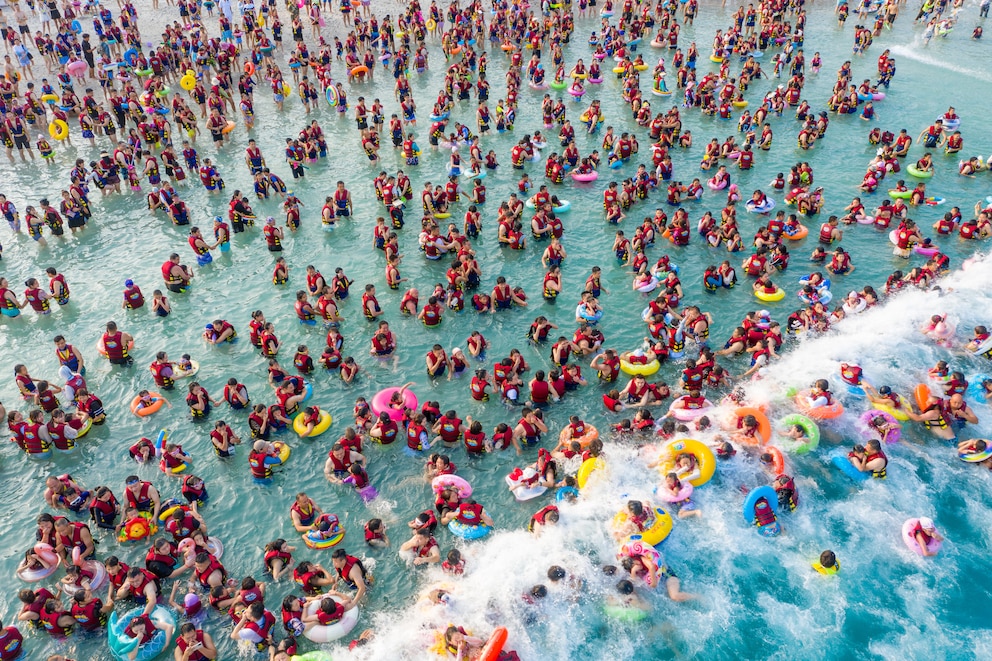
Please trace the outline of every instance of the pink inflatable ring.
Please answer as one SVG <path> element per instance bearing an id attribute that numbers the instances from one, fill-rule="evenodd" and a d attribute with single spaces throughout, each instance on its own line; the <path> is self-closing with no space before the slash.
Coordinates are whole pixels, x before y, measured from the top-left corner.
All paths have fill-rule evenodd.
<path id="1" fill-rule="evenodd" d="M 391 387 L 379 391 L 372 399 L 370 403 L 373 413 L 377 416 L 385 411 L 393 421 L 400 421 L 403 417 L 403 410 L 391 407 L 390 402 L 393 394 L 399 392 L 401 388 Z M 419 403 L 418 399 L 414 393 L 408 389 L 403 392 L 404 401 L 403 404 L 406 409 L 417 410 Z"/>

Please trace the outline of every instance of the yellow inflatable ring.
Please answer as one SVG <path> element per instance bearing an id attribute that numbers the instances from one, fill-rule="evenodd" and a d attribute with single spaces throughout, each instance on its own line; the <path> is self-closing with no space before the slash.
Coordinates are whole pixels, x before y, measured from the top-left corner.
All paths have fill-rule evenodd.
<path id="1" fill-rule="evenodd" d="M 172 516 L 175 511 L 179 510 L 188 511 L 188 507 L 184 505 L 180 504 L 176 504 L 160 512 L 159 517 L 158 516 L 160 522 L 165 523 Z"/>
<path id="2" fill-rule="evenodd" d="M 908 403 L 900 394 L 899 398 L 902 404 L 902 409 L 897 409 L 888 405 L 880 403 L 872 403 L 873 408 L 882 412 L 887 413 L 897 420 L 900 421 L 907 421 L 909 418 L 904 409 L 908 407 Z"/>
<path id="3" fill-rule="evenodd" d="M 195 76 L 184 75 L 180 81 L 180 87 L 184 90 L 188 91 L 193 90 L 196 84 L 196 80 Z"/>
<path id="4" fill-rule="evenodd" d="M 92 424 L 92 418 L 87 418 L 85 422 L 81 428 L 77 432 L 77 439 L 81 438 L 87 434 L 91 430 Z"/>
<path id="5" fill-rule="evenodd" d="M 437 25 L 435 20 L 431 18 L 426 21 L 425 26 L 426 27 L 428 31 L 433 31 L 435 29 Z"/>
<path id="6" fill-rule="evenodd" d="M 48 130 L 51 137 L 56 140 L 61 141 L 66 139 L 69 135 L 69 128 L 66 122 L 60 119 L 55 119 L 49 126 Z"/>
<path id="7" fill-rule="evenodd" d="M 652 546 L 655 546 L 665 540 L 671 532 L 673 527 L 673 523 L 670 514 L 662 508 L 655 507 L 655 522 L 651 527 L 638 534 L 642 541 Z M 613 526 L 615 530 L 620 528 L 627 522 L 629 515 L 627 511 L 619 511 L 613 519 Z M 632 536 L 629 536 L 622 541 L 627 542 Z"/>
<path id="8" fill-rule="evenodd" d="M 289 445 L 278 441 L 273 443 L 274 447 L 279 451 L 279 458 L 281 463 L 285 463 L 288 459 L 291 453 L 291 449 Z"/>
<path id="9" fill-rule="evenodd" d="M 331 414 L 323 410 L 319 410 L 319 419 L 313 430 L 306 438 L 313 438 L 322 434 L 329 428 L 333 420 Z M 294 418 L 293 425 L 293 429 L 299 436 L 304 437 L 306 427 L 303 421 L 305 416 L 302 411 Z"/>
<path id="10" fill-rule="evenodd" d="M 748 101 L 746 100 L 743 100 L 739 101 L 733 101 L 732 104 L 735 108 L 744 108 L 748 106 Z"/>
<path id="11" fill-rule="evenodd" d="M 625 69 L 625 68 L 621 66 L 617 66 L 612 69 L 613 73 L 620 74 L 624 73 Z"/>
<path id="12" fill-rule="evenodd" d="M 674 471 L 675 459 L 678 454 L 688 452 L 696 458 L 699 476 L 688 480 L 694 487 L 702 486 L 711 480 L 716 470 L 716 459 L 712 450 L 704 444 L 694 439 L 679 439 L 667 442 L 662 447 L 661 456 L 667 458 L 659 467 L 660 472 L 664 475 Z"/>
<path id="13" fill-rule="evenodd" d="M 655 374 L 660 368 L 659 360 L 655 359 L 647 364 L 634 364 L 624 360 L 620 360 L 620 370 L 629 375 L 642 375 L 646 376 Z"/>
<path id="14" fill-rule="evenodd" d="M 602 458 L 590 458 L 584 461 L 577 472 L 576 477 L 578 488 L 583 489 L 588 483 L 592 473 L 597 470 L 604 469 L 606 465 Z"/>
<path id="15" fill-rule="evenodd" d="M 283 96 L 287 97 L 291 94 L 292 90 L 288 83 L 283 82 L 283 85 L 282 90 Z"/>
<path id="16" fill-rule="evenodd" d="M 634 64 L 634 69 L 638 71 L 644 71 L 648 69 L 649 68 L 647 64 Z"/>
<path id="17" fill-rule="evenodd" d="M 54 104 L 59 101 L 59 97 L 55 94 L 45 94 L 40 97 L 41 101 L 50 104 Z"/>
<path id="18" fill-rule="evenodd" d="M 754 291 L 754 296 L 760 300 L 766 302 L 775 302 L 783 300 L 785 296 L 785 291 L 780 287 L 776 287 L 776 290 L 770 294 L 760 290 Z"/>
<path id="19" fill-rule="evenodd" d="M 718 63 L 722 63 L 724 60 L 724 58 L 716 55 L 711 55 L 709 58 L 711 62 Z"/>

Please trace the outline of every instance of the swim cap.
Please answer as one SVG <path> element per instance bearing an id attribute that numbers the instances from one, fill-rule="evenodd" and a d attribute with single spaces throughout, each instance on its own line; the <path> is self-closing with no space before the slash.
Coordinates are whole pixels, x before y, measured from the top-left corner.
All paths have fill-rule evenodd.
<path id="1" fill-rule="evenodd" d="M 124 284 L 125 284 L 126 287 L 132 287 L 134 283 L 133 284 L 133 280 L 129 279 L 127 279 Z"/>
<path id="2" fill-rule="evenodd" d="M 213 220 L 215 223 L 218 222 L 222 222 L 222 217 L 218 215 L 219 216 L 215 216 Z"/>
<path id="3" fill-rule="evenodd" d="M 934 530 L 935 528 L 934 522 L 928 517 L 920 517 L 919 522 L 922 529 L 927 530 Z"/>
<path id="4" fill-rule="evenodd" d="M 200 603 L 200 598 L 194 593 L 187 593 L 184 598 L 184 605 L 188 608 L 196 605 Z"/>
<path id="5" fill-rule="evenodd" d="M 214 326 L 211 324 L 206 324 L 205 326 L 205 330 L 214 330 Z"/>

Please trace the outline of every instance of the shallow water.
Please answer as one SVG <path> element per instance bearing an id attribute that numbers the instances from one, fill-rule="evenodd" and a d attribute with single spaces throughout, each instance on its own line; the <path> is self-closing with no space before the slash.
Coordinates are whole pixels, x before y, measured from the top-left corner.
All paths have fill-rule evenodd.
<path id="1" fill-rule="evenodd" d="M 51 337 L 62 332 L 88 359 L 87 379 L 109 409 L 109 424 L 92 431 L 75 454 L 36 464 L 6 448 L 1 462 L 10 506 L 0 513 L 5 539 L 0 574 L 10 576 L 31 540 L 45 475 L 69 471 L 87 487 L 108 483 L 120 497 L 124 476 L 133 471 L 156 483 L 164 497 L 178 496 L 179 486 L 151 467 L 136 468 L 127 457 L 128 445 L 165 427 L 194 457 L 195 472 L 206 479 L 213 500 L 203 514 L 228 551 L 222 560 L 232 576 L 261 575 L 263 545 L 276 537 L 294 538 L 287 509 L 299 489 L 341 517 L 348 532 L 343 548 L 375 559 L 377 582 L 357 630 L 372 626 L 381 634 L 365 657 L 423 659 L 434 629 L 456 621 L 482 636 L 501 623 L 523 659 L 613 658 L 987 658 L 992 651 L 985 621 L 992 597 L 981 577 L 990 544 L 989 474 L 957 460 L 952 450 L 913 428 L 890 453 L 889 480 L 856 487 L 828 463 L 832 446 L 859 438 L 854 421 L 865 405 L 846 400 L 851 412 L 827 427 L 822 448 L 808 456 L 786 458 L 803 498 L 799 511 L 782 519 L 787 534 L 767 541 L 742 523 L 740 488 L 768 481 L 755 460 L 739 453 L 696 498 L 705 518 L 678 523 L 661 551 L 698 603 L 674 604 L 662 595 L 646 594 L 655 616 L 642 625 L 619 625 L 601 614 L 602 595 L 613 587 L 597 570 L 615 556 L 604 524 L 628 497 L 650 497 L 658 479 L 627 445 L 608 445 L 608 473 L 581 503 L 563 511 L 562 524 L 536 540 L 522 528 L 547 497 L 519 504 L 506 492 L 503 475 L 526 460 L 506 453 L 471 462 L 459 448 L 451 456 L 495 519 L 500 532 L 483 542 L 465 544 L 439 531 L 442 556 L 455 545 L 467 555 L 469 569 L 460 579 L 444 579 L 436 569 L 413 570 L 395 557 L 408 520 L 431 503 L 419 462 L 394 447 L 366 447 L 372 479 L 382 495 L 367 507 L 347 488 L 328 485 L 320 472 L 329 445 L 350 421 L 354 399 L 412 379 L 417 395 L 481 420 L 487 430 L 518 417 L 495 401 L 484 405 L 469 399 L 467 378 L 431 383 L 424 374 L 423 354 L 437 341 L 450 350 L 477 328 L 491 341 L 490 362 L 518 346 L 534 369 L 550 367 L 548 347 L 529 347 L 522 337 L 533 317 L 541 313 L 571 333 L 573 302 L 593 264 L 604 270 L 607 346 L 631 350 L 647 332 L 637 317 L 647 298 L 630 290 L 630 277 L 611 257 L 613 228 L 601 221 L 601 194 L 610 176 L 592 185 L 567 184 L 556 192 L 573 203 L 566 224 L 565 290 L 557 307 L 536 298 L 542 275 L 537 244 L 521 254 L 499 250 L 495 238 L 495 209 L 517 183 L 507 159 L 516 138 L 539 127 L 539 94 L 524 87 L 516 132 L 483 138 L 484 151 L 493 148 L 504 165 L 486 180 L 489 201 L 482 238 L 474 244 L 488 286 L 500 273 L 532 295 L 530 308 L 495 315 L 449 314 L 438 332 L 396 313 L 400 295 L 383 286 L 383 259 L 370 249 L 373 219 L 382 212 L 369 183 L 378 170 L 404 167 L 385 147 L 382 168 L 371 168 L 359 150 L 354 125 L 325 106 L 307 118 L 297 99 L 278 115 L 263 91 L 256 95 L 257 123 L 253 133 L 277 175 L 292 179 L 279 158 L 282 141 L 316 117 L 336 152 L 291 186 L 306 205 L 302 229 L 286 241 L 292 281 L 283 289 L 271 285 L 272 260 L 257 229 L 233 239 L 233 250 L 199 270 L 190 295 L 170 295 L 174 314 L 162 322 L 146 309 L 127 313 L 119 308 L 124 279 L 133 278 L 147 296 L 160 284 L 159 265 L 173 250 L 190 259 L 183 230 L 145 211 L 138 195 L 95 199 L 95 218 L 87 232 L 42 247 L 4 231 L 3 275 L 16 284 L 56 264 L 73 286 L 73 302 L 48 317 L 0 318 L 0 374 L 23 362 L 37 379 L 55 375 Z M 158 350 L 191 354 L 203 365 L 197 378 L 216 398 L 232 374 L 246 383 L 255 400 L 270 403 L 263 360 L 247 343 L 248 312 L 258 307 L 274 322 L 285 350 L 304 342 L 319 356 L 324 333 L 297 325 L 291 305 L 307 264 L 315 264 L 327 278 L 340 265 L 356 283 L 344 308 L 345 355 L 354 355 L 364 371 L 352 386 L 316 373 L 314 401 L 336 417 L 330 433 L 311 442 L 289 439 L 295 454 L 270 488 L 249 484 L 245 453 L 223 462 L 210 453 L 208 426 L 187 419 L 179 391 L 168 396 L 176 408 L 143 420 L 126 408 L 135 391 L 152 385 L 146 368 Z M 749 394 L 773 401 L 773 419 L 793 412 L 782 390 L 836 374 L 839 360 L 858 361 L 870 378 L 908 394 L 936 359 L 947 359 L 970 375 L 990 367 L 926 343 L 915 329 L 931 313 L 948 312 L 962 331 L 987 319 L 992 262 L 985 261 L 943 283 L 946 295 L 911 293 L 841 325 L 827 337 L 801 341 Z M 854 67 L 855 81 L 873 75 L 880 50 L 891 46 L 899 70 L 886 100 L 877 105 L 879 126 L 916 135 L 951 103 L 963 118 L 964 154 L 988 154 L 992 146 L 980 127 L 989 88 L 982 43 L 967 40 L 977 10 L 971 6 L 957 31 L 923 49 L 908 10 Z M 865 121 L 833 115 L 828 135 L 809 153 L 795 149 L 796 121 L 789 115 L 772 120 L 776 144 L 749 173 L 731 173 L 745 195 L 801 159 L 809 161 L 826 193 L 828 215 L 848 205 L 871 153 Z M 721 342 L 757 302 L 744 290 L 704 295 L 700 281 L 705 265 L 738 257 L 706 250 L 695 235 L 687 249 L 658 244 L 647 255 L 653 263 L 664 252 L 680 265 L 687 301 L 715 314 L 714 344 Z M 839 30 L 829 7 L 812 7 L 805 53 L 821 52 L 824 70 L 808 79 L 804 95 L 817 110 L 825 103 L 836 68 L 850 56 L 850 28 Z M 55 198 L 75 157 L 96 155 L 77 141 L 54 166 L 1 164 L 2 190 L 21 210 L 44 195 Z M 892 256 L 884 234 L 853 225 L 842 240 L 858 269 L 833 287 L 836 293 L 884 284 L 885 275 L 907 263 Z M 364 283 L 373 282 L 401 344 L 396 361 L 378 362 L 366 356 L 370 331 L 358 308 Z M 987 177 L 958 178 L 955 158 L 935 155 L 938 172 L 927 188 L 966 211 L 989 192 Z M 697 140 L 690 153 L 673 152 L 676 179 L 704 177 L 697 167 L 706 140 L 735 133 L 736 124 L 689 113 L 683 119 Z M 933 516 L 948 540 L 939 558 L 926 561 L 907 551 L 898 532 L 905 517 Z M 621 416 L 605 416 L 594 383 L 547 411 L 552 438 L 573 413 L 603 429 Z M 92 347 L 109 318 L 137 338 L 134 369 L 122 370 L 100 361 Z M 589 588 L 573 601 L 564 587 L 535 607 L 519 599 L 554 562 L 585 578 Z M 217 162 L 229 188 L 251 189 L 241 154 L 249 136 L 239 125 L 233 143 L 218 154 L 202 139 L 197 149 Z M 415 228 L 401 231 L 402 274 L 425 294 L 444 272 L 417 254 Z M 338 179 L 348 182 L 357 213 L 330 235 L 318 228 L 321 202 Z M 77 638 L 57 645 L 34 633 L 27 642 L 30 659 L 56 649 L 81 660 L 106 658 L 103 640 Z M 810 240 L 791 245 L 793 265 L 779 280 L 791 295 L 781 303 L 764 304 L 781 322 L 797 306 L 792 295 L 812 247 Z M 195 183 L 180 191 L 206 235 L 212 215 L 225 212 L 228 195 L 209 196 Z M 426 111 L 440 83 L 440 55 L 435 44 L 431 72 L 411 79 L 420 108 L 420 144 L 426 147 Z M 696 38 L 705 59 L 714 30 L 725 27 L 730 11 L 707 7 L 679 43 Z M 207 347 L 198 330 L 218 316 L 232 321 L 244 338 L 232 346 Z M 393 546 L 389 551 L 365 551 L 361 525 L 374 515 L 386 520 Z M 420 168 L 406 168 L 415 191 L 441 178 L 447 158 L 425 152 Z M 598 89 L 609 125 L 630 128 L 615 80 Z M 451 583 L 455 599 L 445 612 L 413 604 L 416 595 L 439 582 Z M 844 570 L 836 579 L 823 579 L 808 566 L 827 547 L 836 551 Z M 349 98 L 380 96 L 389 114 L 397 108 L 380 72 L 374 84 L 352 85 Z M 599 20 L 585 17 L 567 49 L 568 62 L 589 55 L 584 39 Z M 139 565 L 145 548 L 121 548 L 107 537 L 97 551 Z M 955 267 L 978 245 L 952 238 L 939 241 Z M 224 617 L 207 623 L 225 658 L 235 655 Z M 689 205 L 691 220 L 722 207 L 723 195 L 707 191 L 702 202 Z M 17 613 L 16 578 L 0 595 L 0 613 L 8 623 Z M 493 56 L 491 109 L 501 94 L 505 61 Z M 220 409 L 209 420 L 225 419 L 246 438 L 246 416 Z M 948 205 L 914 210 L 912 217 L 927 228 Z M 627 225 L 664 203 L 654 196 L 628 213 Z M 271 611 L 294 586 L 285 580 L 268 591 Z M 461 102 L 453 117 L 474 126 L 474 105 Z M 282 217 L 276 201 L 253 203 L 259 215 Z M 747 97 L 755 102 L 779 80 L 754 83 Z M 981 407 L 975 437 L 989 433 L 990 411 Z M 576 140 L 582 154 L 601 147 L 599 135 Z M 18 399 L 12 378 L 1 391 L 10 410 Z M 295 560 L 330 558 L 301 544 Z M 759 220 L 741 213 L 742 234 L 753 233 Z M 679 369 L 665 365 L 658 377 L 674 383 Z M 324 34 L 343 34 L 336 15 Z M 720 361 L 739 374 L 746 363 Z M 570 118 L 586 106 L 568 101 Z M 533 179 L 540 182 L 540 166 L 528 166 Z M 351 658 L 332 645 L 335 658 Z"/>

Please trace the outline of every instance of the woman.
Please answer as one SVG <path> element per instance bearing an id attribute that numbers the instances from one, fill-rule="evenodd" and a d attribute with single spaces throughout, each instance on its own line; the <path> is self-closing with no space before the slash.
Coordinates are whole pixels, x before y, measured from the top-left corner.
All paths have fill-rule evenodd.
<path id="1" fill-rule="evenodd" d="M 189 385 L 189 393 L 186 398 L 186 402 L 189 407 L 190 413 L 194 418 L 202 418 L 209 414 L 212 405 L 215 406 L 220 403 L 211 398 L 206 390 L 200 386 L 199 382 L 194 382 Z"/>

